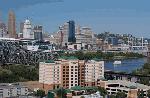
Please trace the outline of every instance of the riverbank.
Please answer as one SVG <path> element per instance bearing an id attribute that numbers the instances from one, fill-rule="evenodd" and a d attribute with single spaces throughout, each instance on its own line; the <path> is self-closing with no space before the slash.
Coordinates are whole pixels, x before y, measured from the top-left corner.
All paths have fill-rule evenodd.
<path id="1" fill-rule="evenodd" d="M 119 60 L 128 59 L 139 58 L 143 58 L 144 56 L 142 54 L 134 53 L 129 52 L 131 53 L 122 53 L 124 52 L 116 53 L 108 53 L 110 52 L 104 53 L 100 51 L 94 52 L 87 52 L 85 53 L 81 51 L 76 51 L 78 52 L 70 53 L 63 53 L 59 55 L 62 56 L 67 56 L 65 57 L 73 56 L 79 59 L 80 60 L 86 60 L 95 59 L 99 60 L 97 59 L 102 60 L 106 60 L 104 61 L 109 60 Z"/>

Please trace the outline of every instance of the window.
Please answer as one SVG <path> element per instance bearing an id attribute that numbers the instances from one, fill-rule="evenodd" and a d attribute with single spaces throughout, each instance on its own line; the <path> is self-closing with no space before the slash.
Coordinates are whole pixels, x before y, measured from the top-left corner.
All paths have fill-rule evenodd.
<path id="1" fill-rule="evenodd" d="M 116 89 L 111 89 L 112 91 L 116 91 Z"/>
<path id="2" fill-rule="evenodd" d="M 76 64 L 78 62 L 73 62 L 71 63 Z"/>
<path id="3" fill-rule="evenodd" d="M 69 74 L 69 72 L 66 72 L 66 74 Z"/>
<path id="4" fill-rule="evenodd" d="M 69 75 L 66 75 L 66 77 L 69 77 Z"/>
<path id="5" fill-rule="evenodd" d="M 110 90 L 110 88 L 106 88 L 106 90 Z"/>

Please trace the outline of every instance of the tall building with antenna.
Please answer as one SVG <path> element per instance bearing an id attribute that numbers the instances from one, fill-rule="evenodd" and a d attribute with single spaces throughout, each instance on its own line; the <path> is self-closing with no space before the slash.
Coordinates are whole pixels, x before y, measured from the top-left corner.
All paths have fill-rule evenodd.
<path id="1" fill-rule="evenodd" d="M 15 17 L 15 13 L 13 11 L 9 11 L 8 22 L 8 33 L 10 38 L 16 38 L 16 22 L 14 21 L 16 21 Z"/>

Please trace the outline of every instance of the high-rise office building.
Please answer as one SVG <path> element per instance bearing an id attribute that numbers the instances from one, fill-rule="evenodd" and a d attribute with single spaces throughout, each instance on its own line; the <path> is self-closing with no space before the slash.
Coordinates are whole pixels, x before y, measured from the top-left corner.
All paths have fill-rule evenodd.
<path id="1" fill-rule="evenodd" d="M 60 28 L 59 32 L 60 30 L 62 37 L 61 35 L 62 39 L 61 37 L 62 43 L 61 44 L 62 46 L 66 46 L 70 43 L 72 43 L 76 42 L 75 33 L 75 22 L 74 21 L 71 21 L 64 23 L 64 25 L 60 26 L 59 30 Z"/>
<path id="2" fill-rule="evenodd" d="M 69 28 L 69 24 L 68 23 L 64 23 L 64 25 L 60 26 L 60 29 L 59 27 L 61 34 L 62 32 L 62 46 L 66 46 L 68 43 L 68 36 Z"/>
<path id="3" fill-rule="evenodd" d="M 14 12 L 13 11 L 9 11 L 8 22 L 8 31 L 9 37 L 14 38 L 16 38 L 16 25 L 15 21 L 16 21 Z"/>
<path id="4" fill-rule="evenodd" d="M 6 37 L 7 35 L 7 29 L 5 23 L 4 23 L 0 21 L 0 37 Z"/>
<path id="5" fill-rule="evenodd" d="M 34 39 L 40 41 L 44 40 L 43 39 L 42 32 L 43 32 L 42 29 L 44 27 L 40 26 L 34 26 L 33 30 L 34 34 Z"/>
<path id="6" fill-rule="evenodd" d="M 25 20 L 24 24 L 23 33 L 23 38 L 26 39 L 34 39 L 34 35 L 32 31 L 32 26 L 30 20 L 26 19 L 28 20 Z"/>
<path id="7" fill-rule="evenodd" d="M 67 22 L 69 23 L 69 30 L 68 34 L 69 32 L 68 37 L 68 42 L 74 43 L 75 41 L 76 43 L 75 32 L 75 22 L 71 20 L 72 21 Z"/>
<path id="8" fill-rule="evenodd" d="M 120 40 L 116 37 L 108 37 L 107 40 L 109 44 L 114 45 L 118 45 L 118 40 Z"/>
<path id="9" fill-rule="evenodd" d="M 21 22 L 20 25 L 20 33 L 23 33 L 24 26 L 24 22 Z"/>

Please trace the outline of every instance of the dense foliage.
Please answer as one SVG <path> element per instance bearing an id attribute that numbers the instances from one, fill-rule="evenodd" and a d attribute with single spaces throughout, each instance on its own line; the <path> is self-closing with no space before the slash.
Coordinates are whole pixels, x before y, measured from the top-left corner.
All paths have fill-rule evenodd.
<path id="1" fill-rule="evenodd" d="M 65 53 L 60 55 L 65 56 L 74 56 L 81 60 L 87 60 L 95 58 L 107 60 L 118 59 L 119 58 L 123 59 L 128 58 L 134 58 L 134 57 L 138 58 L 142 58 L 144 56 L 142 54 L 134 53 L 129 52 L 131 53 L 125 53 L 121 52 L 117 53 L 109 53 L 111 52 L 104 53 L 100 51 L 94 52 L 87 52 L 85 53 L 81 51 L 78 51 L 74 53 Z"/>
<path id="2" fill-rule="evenodd" d="M 37 90 L 36 94 L 35 95 L 41 98 L 43 98 L 45 95 L 45 91 L 43 90 Z"/>
<path id="3" fill-rule="evenodd" d="M 149 63 L 145 63 L 147 64 L 144 64 L 142 68 L 138 69 L 133 71 L 132 74 L 137 75 L 150 76 L 150 64 Z M 147 85 L 150 85 L 150 81 L 149 83 L 150 79 L 149 77 L 140 77 L 139 82 L 140 83 Z"/>
<path id="4" fill-rule="evenodd" d="M 8 83 L 12 82 L 16 82 L 29 81 L 27 80 L 33 81 L 38 80 L 38 68 L 37 68 L 34 66 L 17 65 L 8 65 L 6 66 L 1 66 L 0 69 L 0 83 L 4 83 L 8 82 L 6 83 L 10 82 Z"/>
<path id="5" fill-rule="evenodd" d="M 60 88 L 56 90 L 56 94 L 58 98 L 67 98 L 66 95 L 67 93 L 65 89 L 61 88 Z"/>
<path id="6" fill-rule="evenodd" d="M 105 97 L 108 93 L 106 89 L 102 87 L 98 87 L 98 91 L 100 92 L 101 96 Z"/>

